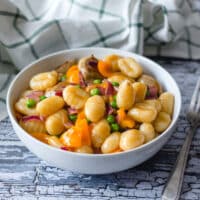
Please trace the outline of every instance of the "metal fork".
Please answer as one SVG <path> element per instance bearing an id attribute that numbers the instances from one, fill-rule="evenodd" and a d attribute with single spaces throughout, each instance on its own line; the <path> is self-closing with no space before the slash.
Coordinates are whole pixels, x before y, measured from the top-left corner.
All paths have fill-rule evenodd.
<path id="1" fill-rule="evenodd" d="M 200 123 L 200 114 L 198 113 L 200 108 L 200 77 L 199 77 L 193 94 L 189 108 L 187 114 L 187 119 L 190 123 L 191 127 L 190 128 L 187 132 L 186 134 L 186 138 L 181 149 L 177 158 L 177 160 L 173 170 L 172 171 L 167 183 L 163 191 L 162 196 L 162 200 L 178 200 L 180 197 L 184 173 L 187 161 L 189 151 L 193 136 L 196 130 Z"/>

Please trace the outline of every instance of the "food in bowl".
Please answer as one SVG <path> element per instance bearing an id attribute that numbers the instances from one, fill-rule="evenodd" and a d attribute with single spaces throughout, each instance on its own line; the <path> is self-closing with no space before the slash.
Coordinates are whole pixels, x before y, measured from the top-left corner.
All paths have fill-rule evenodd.
<path id="1" fill-rule="evenodd" d="M 65 150 L 82 153 L 102 153 L 104 154 L 125 151 L 138 147 L 150 141 L 167 129 L 171 122 L 174 104 L 174 96 L 169 92 L 164 92 L 159 82 L 152 76 L 148 74 L 144 74 L 142 66 L 134 59 L 130 57 L 124 57 L 117 55 L 109 55 L 102 59 L 98 59 L 93 55 L 77 60 L 69 60 L 54 70 L 37 74 L 32 77 L 29 83 L 29 88 L 23 92 L 15 104 L 16 117 L 20 125 L 24 130 L 37 139 L 52 146 Z"/>

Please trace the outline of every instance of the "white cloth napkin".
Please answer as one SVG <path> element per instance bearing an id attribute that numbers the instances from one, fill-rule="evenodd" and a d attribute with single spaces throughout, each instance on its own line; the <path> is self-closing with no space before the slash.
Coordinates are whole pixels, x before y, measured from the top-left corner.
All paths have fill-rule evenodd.
<path id="1" fill-rule="evenodd" d="M 151 56 L 159 56 L 176 57 L 194 59 L 200 59 L 200 1 L 196 0 L 55 0 L 1 0 L 0 3 L 0 119 L 6 116 L 5 105 L 5 97 L 7 88 L 13 76 L 12 75 L 32 61 L 47 54 L 60 50 L 81 47 L 96 46 L 118 48 Z"/>

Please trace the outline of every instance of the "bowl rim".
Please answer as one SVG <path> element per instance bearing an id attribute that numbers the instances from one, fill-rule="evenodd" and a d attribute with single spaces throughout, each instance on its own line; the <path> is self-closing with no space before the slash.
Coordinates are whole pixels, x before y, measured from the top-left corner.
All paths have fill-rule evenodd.
<path id="1" fill-rule="evenodd" d="M 20 134 L 22 133 L 26 135 L 31 140 L 32 140 L 45 148 L 47 148 L 53 151 L 57 151 L 61 153 L 65 153 L 73 156 L 90 157 L 110 157 L 124 155 L 133 152 L 141 151 L 142 149 L 149 148 L 155 143 L 167 134 L 175 125 L 180 115 L 182 103 L 182 98 L 180 90 L 178 84 L 168 71 L 164 69 L 161 65 L 154 61 L 144 56 L 131 52 L 125 50 L 121 50 L 112 48 L 96 47 L 86 47 L 84 48 L 76 48 L 67 50 L 63 50 L 52 53 L 44 56 L 32 62 L 26 66 L 21 70 L 20 71 L 12 81 L 9 87 L 7 94 L 6 103 L 8 114 L 9 117 L 12 123 L 20 129 Z M 89 51 L 87 50 L 94 51 L 99 51 L 97 50 L 106 51 L 115 51 L 119 53 L 123 54 L 124 53 L 132 54 L 132 57 L 135 57 L 146 62 L 150 63 L 163 72 L 168 75 L 174 83 L 178 92 L 178 98 L 180 103 L 178 105 L 176 117 L 172 120 L 169 127 L 155 138 L 147 143 L 133 149 L 132 149 L 125 151 L 113 153 L 105 154 L 91 154 L 74 152 L 62 150 L 62 149 L 54 147 L 40 141 L 32 136 L 21 127 L 12 113 L 11 97 L 11 93 L 13 86 L 14 88 L 15 83 L 24 72 L 28 70 L 32 67 L 39 62 L 49 58 L 52 57 L 57 56 L 61 54 L 72 53 L 78 51 Z"/>

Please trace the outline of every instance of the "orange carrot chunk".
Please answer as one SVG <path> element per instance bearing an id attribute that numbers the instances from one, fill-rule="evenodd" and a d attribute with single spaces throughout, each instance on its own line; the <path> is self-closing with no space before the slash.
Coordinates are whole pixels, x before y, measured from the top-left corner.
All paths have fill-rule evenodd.
<path id="1" fill-rule="evenodd" d="M 82 144 L 91 146 L 91 128 L 89 127 L 87 119 L 86 119 L 84 111 L 81 111 L 78 115 L 75 126 L 76 126 L 77 131 L 79 132 L 82 138 Z"/>
<path id="2" fill-rule="evenodd" d="M 113 75 L 112 67 L 106 62 L 102 60 L 99 60 L 98 65 L 98 69 L 101 74 L 105 77 L 111 77 L 109 76 Z"/>
<path id="3" fill-rule="evenodd" d="M 135 121 L 131 118 L 128 116 L 126 116 L 124 120 L 122 120 L 121 124 L 120 122 L 121 127 L 126 128 L 133 128 L 135 125 Z"/>
<path id="4" fill-rule="evenodd" d="M 81 119 L 83 120 L 80 120 L 78 124 L 76 126 L 77 129 L 80 134 L 81 134 L 82 138 L 82 144 L 85 145 L 91 146 L 91 130 L 86 119 Z"/>
<path id="5" fill-rule="evenodd" d="M 126 128 L 133 128 L 135 125 L 135 121 L 131 118 L 128 116 L 127 115 L 124 108 L 120 108 L 117 112 L 117 115 L 118 121 L 121 127 Z"/>
<path id="6" fill-rule="evenodd" d="M 124 108 L 120 108 L 117 112 L 118 123 L 119 122 L 120 123 L 124 120 L 126 116 L 125 109 Z"/>
<path id="7" fill-rule="evenodd" d="M 82 143 L 81 139 L 82 141 L 81 135 L 76 128 L 77 127 L 73 127 L 69 129 L 67 129 L 69 130 L 62 134 L 62 136 L 60 138 L 60 142 L 68 147 L 73 148 L 78 148 L 82 146 Z"/>
<path id="8" fill-rule="evenodd" d="M 80 84 L 79 70 L 77 65 L 74 65 L 70 67 L 66 74 L 67 78 L 67 79 L 70 83 L 79 84 Z"/>

